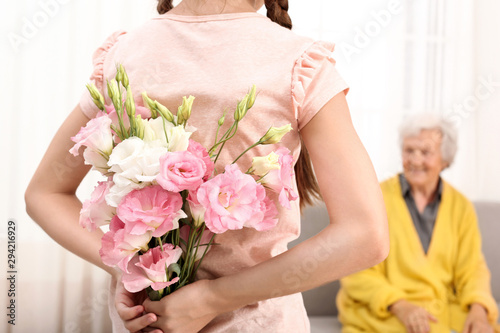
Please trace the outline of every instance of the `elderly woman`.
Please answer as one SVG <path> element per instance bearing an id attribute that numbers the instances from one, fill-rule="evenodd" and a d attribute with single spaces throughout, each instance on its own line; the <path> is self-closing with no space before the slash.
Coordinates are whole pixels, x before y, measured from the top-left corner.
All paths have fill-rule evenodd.
<path id="1" fill-rule="evenodd" d="M 409 332 L 413 333 L 436 332 L 499 332 L 495 325 L 499 311 L 490 291 L 490 274 L 481 251 L 481 239 L 474 208 L 470 201 L 440 177 L 441 171 L 450 166 L 453 161 L 457 145 L 456 130 L 446 121 L 430 115 L 420 115 L 407 120 L 400 128 L 403 168 L 404 172 L 386 181 L 381 184 L 389 220 L 391 247 L 389 255 L 385 261 L 371 268 L 342 279 L 337 301 L 344 333 L 359 332 Z"/>

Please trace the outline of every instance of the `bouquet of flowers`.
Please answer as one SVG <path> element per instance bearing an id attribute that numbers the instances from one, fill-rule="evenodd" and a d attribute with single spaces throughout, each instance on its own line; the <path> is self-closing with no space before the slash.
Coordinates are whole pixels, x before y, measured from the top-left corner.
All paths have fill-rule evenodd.
<path id="1" fill-rule="evenodd" d="M 245 173 L 234 163 L 244 154 L 257 145 L 276 144 L 291 128 L 290 124 L 278 128 L 272 127 L 221 172 L 215 169 L 215 164 L 224 146 L 235 134 L 241 121 L 255 102 L 256 86 L 236 105 L 233 123 L 223 134 L 219 133 L 226 117 L 226 112 L 218 121 L 213 147 L 207 148 L 189 138 L 196 129 L 188 124 L 191 113 L 194 97 L 184 98 L 175 115 L 162 104 L 143 93 L 143 107 L 135 103 L 126 71 L 119 64 L 115 78 L 107 82 L 107 93 L 113 105 L 105 105 L 104 97 L 94 85 L 86 85 L 99 111 L 72 139 L 76 143 L 70 152 L 77 157 L 81 146 L 85 147 L 83 154 L 85 162 L 108 178 L 98 183 L 89 200 L 84 202 L 80 215 L 80 225 L 91 231 L 109 223 L 109 231 L 102 236 L 101 258 L 106 265 L 121 269 L 123 286 L 132 293 L 146 289 L 150 300 L 156 300 L 193 281 L 204 257 L 214 244 L 214 236 L 229 230 L 237 230 L 245 227 L 263 231 L 273 228 L 278 221 L 276 204 L 268 196 L 266 191 L 277 191 L 279 204 L 288 208 L 297 195 L 292 188 L 293 170 L 293 158 L 287 148 L 281 147 L 264 157 L 255 157 Z"/>

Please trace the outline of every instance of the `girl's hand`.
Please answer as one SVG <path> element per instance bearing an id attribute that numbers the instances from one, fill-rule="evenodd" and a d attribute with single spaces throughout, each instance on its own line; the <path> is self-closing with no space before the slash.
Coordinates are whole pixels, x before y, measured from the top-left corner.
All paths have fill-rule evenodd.
<path id="1" fill-rule="evenodd" d="M 487 313 L 484 307 L 479 304 L 475 303 L 471 305 L 464 327 L 463 333 L 493 333 L 494 331 L 492 327 L 488 322 Z"/>
<path id="2" fill-rule="evenodd" d="M 125 289 L 121 281 L 121 277 L 116 278 L 118 279 L 112 278 L 117 281 L 116 283 L 115 306 L 120 317 L 123 322 L 126 329 L 133 333 L 139 332 L 143 332 L 164 333 L 160 330 L 151 330 L 146 327 L 157 320 L 157 316 L 153 313 L 144 313 L 144 308 L 141 304 L 147 297 L 146 292 L 144 291 L 136 293 L 131 293 Z"/>
<path id="3" fill-rule="evenodd" d="M 200 280 L 179 289 L 158 301 L 150 301 L 148 298 L 143 304 L 146 312 L 151 312 L 157 315 L 157 321 L 151 324 L 150 327 L 159 328 L 164 332 L 173 333 L 194 333 L 198 332 L 220 313 L 214 302 L 215 298 L 212 294 L 211 283 L 209 280 Z"/>
<path id="4" fill-rule="evenodd" d="M 426 333 L 430 332 L 430 328 L 429 321 L 437 322 L 437 319 L 423 308 L 415 305 L 405 300 L 400 300 L 391 305 L 390 310 L 404 325 L 408 333 Z"/>

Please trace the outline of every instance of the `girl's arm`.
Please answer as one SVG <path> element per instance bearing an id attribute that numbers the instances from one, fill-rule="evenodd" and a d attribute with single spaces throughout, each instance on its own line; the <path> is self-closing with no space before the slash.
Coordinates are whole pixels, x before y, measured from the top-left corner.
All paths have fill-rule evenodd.
<path id="1" fill-rule="evenodd" d="M 79 225 L 79 213 L 82 205 L 75 193 L 77 188 L 84 177 L 88 173 L 90 166 L 85 165 L 81 154 L 75 158 L 68 150 L 75 144 L 70 140 L 89 120 L 82 112 L 78 105 L 70 114 L 59 129 L 49 146 L 25 193 L 26 209 L 31 218 L 40 225 L 48 235 L 65 248 L 86 260 L 102 268 L 113 275 L 115 270 L 103 264 L 99 256 L 100 242 L 103 232 L 99 229 L 91 233 Z"/>
<path id="2" fill-rule="evenodd" d="M 182 288 L 158 302 L 145 301 L 144 305 L 147 311 L 155 312 L 158 316 L 158 321 L 150 326 L 165 329 L 170 332 L 196 332 L 218 314 L 236 309 L 258 301 L 299 292 L 317 287 L 355 272 L 377 264 L 386 258 L 389 248 L 389 239 L 386 212 L 379 184 L 369 157 L 355 131 L 352 124 L 344 93 L 340 93 L 330 100 L 304 128 L 301 134 L 309 152 L 330 218 L 330 224 L 317 235 L 305 241 L 286 252 L 264 262 L 235 274 L 208 281 L 200 281 Z"/>
<path id="3" fill-rule="evenodd" d="M 303 129 L 301 133 L 310 155 L 330 219 L 330 224 L 317 235 L 280 255 L 237 274 L 214 280 L 212 286 L 218 303 L 222 299 L 231 300 L 225 304 L 226 310 L 231 310 L 273 296 L 292 294 L 317 287 L 355 272 L 375 265 L 384 260 L 389 251 L 389 239 L 386 212 L 380 187 L 370 159 L 353 127 L 344 93 L 340 93 L 330 100 Z M 315 260 L 316 266 L 310 263 Z"/>

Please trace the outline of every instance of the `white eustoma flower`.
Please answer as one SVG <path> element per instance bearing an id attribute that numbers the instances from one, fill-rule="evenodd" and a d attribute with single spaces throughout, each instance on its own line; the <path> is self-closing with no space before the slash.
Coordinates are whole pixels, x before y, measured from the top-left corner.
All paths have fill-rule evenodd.
<path id="1" fill-rule="evenodd" d="M 159 117 L 155 119 L 150 119 L 146 122 L 144 122 L 144 141 L 149 142 L 160 140 L 164 146 L 168 148 L 169 151 L 186 151 L 189 144 L 189 138 L 196 129 L 195 127 L 187 125 L 185 129 L 183 125 L 175 126 L 170 122 Z"/>
<path id="2" fill-rule="evenodd" d="M 160 157 L 169 151 L 162 143 L 161 140 L 157 140 L 149 142 L 144 141 L 136 137 L 132 137 L 125 140 L 116 146 L 111 155 L 108 163 L 111 171 L 115 172 L 113 178 L 114 186 L 110 189 L 109 193 L 106 197 L 106 202 L 113 207 L 117 207 L 122 198 L 131 191 L 135 189 L 139 189 L 154 184 L 155 179 L 159 172 L 160 168 Z"/>
<path id="3" fill-rule="evenodd" d="M 144 141 L 148 142 L 160 140 L 166 148 L 167 145 L 166 137 L 164 132 L 175 126 L 173 124 L 165 120 L 164 121 L 161 117 L 157 117 L 159 118 L 153 119 L 143 120 L 145 130 L 144 131 Z"/>
<path id="4" fill-rule="evenodd" d="M 185 130 L 184 126 L 180 125 L 171 128 L 167 131 L 168 139 L 168 145 L 169 151 L 175 152 L 176 151 L 184 151 L 188 149 L 189 143 L 189 139 L 192 133 Z"/>
<path id="5" fill-rule="evenodd" d="M 164 155 L 168 152 L 168 149 L 164 146 L 160 140 L 149 142 L 145 145 L 144 149 L 144 153 L 142 158 L 138 159 L 137 163 L 141 171 L 141 174 L 137 175 L 136 180 L 143 182 L 153 182 L 159 173 L 160 171 L 160 157 Z"/>
<path id="6" fill-rule="evenodd" d="M 111 172 L 119 173 L 124 171 L 132 167 L 136 164 L 136 160 L 141 157 L 143 153 L 145 142 L 137 137 L 133 137 L 126 139 L 117 145 L 113 150 L 109 158 L 108 164 Z"/>

